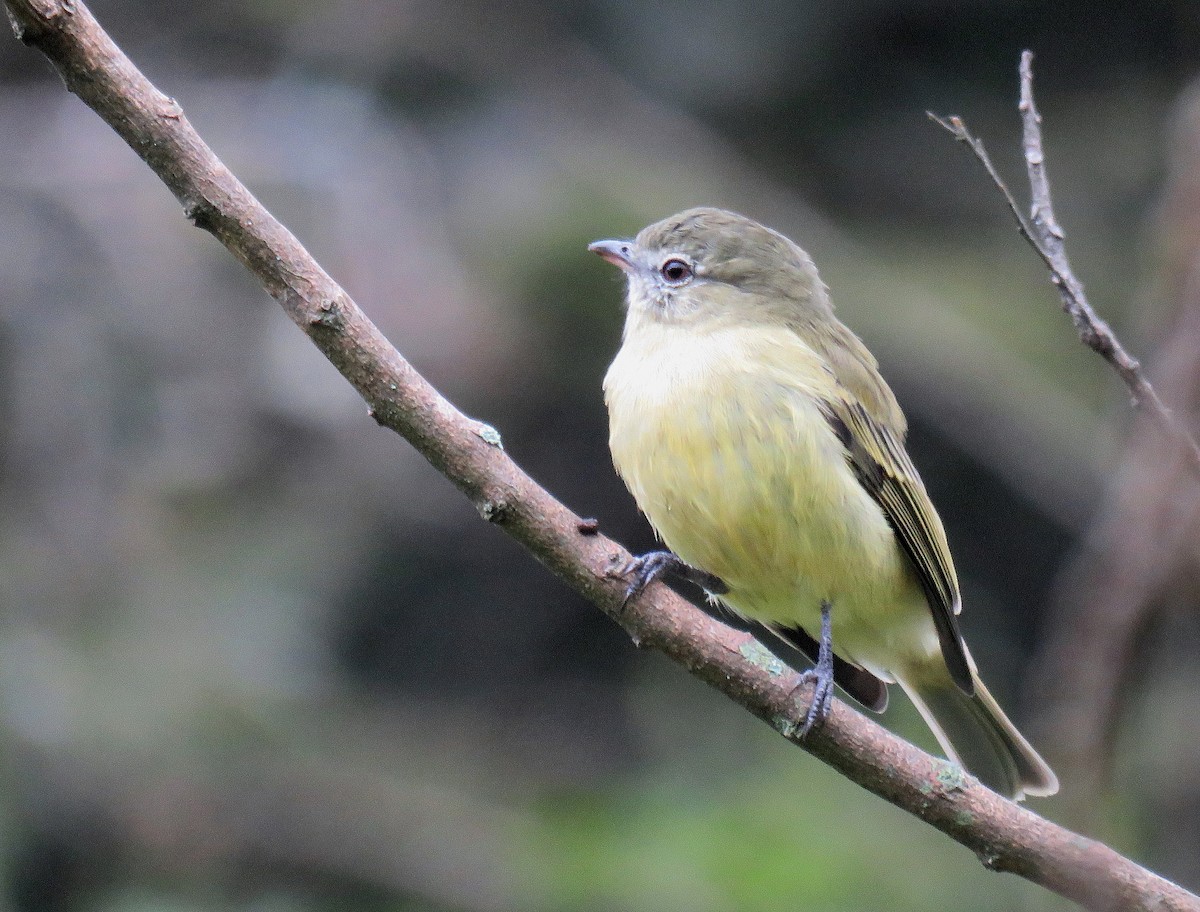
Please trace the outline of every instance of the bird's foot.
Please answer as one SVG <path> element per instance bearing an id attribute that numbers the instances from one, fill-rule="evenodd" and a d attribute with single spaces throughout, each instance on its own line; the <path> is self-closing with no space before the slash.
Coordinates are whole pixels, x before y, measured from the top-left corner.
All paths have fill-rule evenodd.
<path id="1" fill-rule="evenodd" d="M 717 577 L 687 564 L 670 551 L 653 551 L 634 558 L 623 566 L 615 570 L 611 575 L 630 579 L 621 607 L 621 611 L 656 579 L 668 572 L 674 573 L 711 593 L 722 594 L 728 591 L 726 584 Z"/>
<path id="2" fill-rule="evenodd" d="M 831 605 L 823 600 L 821 606 L 821 636 L 819 642 L 818 658 L 815 666 L 801 674 L 795 690 L 809 683 L 813 684 L 813 690 L 809 706 L 798 734 L 800 739 L 805 738 L 814 727 L 823 724 L 831 711 L 834 692 L 834 667 L 831 630 Z"/>

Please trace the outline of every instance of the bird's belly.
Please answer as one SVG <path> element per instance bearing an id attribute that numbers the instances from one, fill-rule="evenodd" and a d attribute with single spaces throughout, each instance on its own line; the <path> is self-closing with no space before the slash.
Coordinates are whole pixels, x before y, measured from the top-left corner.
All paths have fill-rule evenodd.
<path id="1" fill-rule="evenodd" d="M 611 446 L 615 463 L 641 508 L 668 547 L 685 562 L 720 577 L 730 589 L 721 599 L 737 612 L 756 620 L 818 633 L 821 601 L 832 605 L 834 643 L 838 653 L 884 676 L 898 655 L 927 655 L 938 649 L 931 614 L 882 510 L 856 479 L 840 443 L 810 395 L 751 375 L 736 374 L 681 372 L 668 377 L 669 387 L 643 382 L 634 401 L 609 391 Z"/>

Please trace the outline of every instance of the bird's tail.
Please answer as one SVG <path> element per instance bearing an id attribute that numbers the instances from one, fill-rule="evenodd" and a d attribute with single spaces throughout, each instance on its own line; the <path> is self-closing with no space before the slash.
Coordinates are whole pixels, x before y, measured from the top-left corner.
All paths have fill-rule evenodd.
<path id="1" fill-rule="evenodd" d="M 948 672 L 931 674 L 924 667 L 920 673 L 898 679 L 898 683 L 914 703 L 948 757 L 958 762 L 990 788 L 1007 797 L 1020 800 L 1027 795 L 1042 796 L 1053 795 L 1059 788 L 1055 774 L 1006 716 L 976 674 L 974 678 L 974 695 L 965 694 L 950 678 Z"/>

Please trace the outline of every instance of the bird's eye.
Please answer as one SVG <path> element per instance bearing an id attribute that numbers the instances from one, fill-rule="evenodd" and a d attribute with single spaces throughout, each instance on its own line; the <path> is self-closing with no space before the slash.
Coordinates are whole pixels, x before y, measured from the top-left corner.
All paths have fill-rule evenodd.
<path id="1" fill-rule="evenodd" d="M 660 268 L 660 274 L 670 285 L 683 285 L 693 277 L 693 270 L 690 264 L 680 258 L 672 258 L 665 261 Z"/>

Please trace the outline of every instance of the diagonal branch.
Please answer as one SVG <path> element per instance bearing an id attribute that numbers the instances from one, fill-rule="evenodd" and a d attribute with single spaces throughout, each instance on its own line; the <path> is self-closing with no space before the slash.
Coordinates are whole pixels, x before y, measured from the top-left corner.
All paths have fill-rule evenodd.
<path id="1" fill-rule="evenodd" d="M 180 201 L 188 218 L 220 240 L 251 272 L 363 397 L 376 421 L 402 435 L 471 499 L 483 517 L 511 534 L 556 574 L 620 623 L 638 644 L 656 648 L 858 784 L 928 822 L 972 850 L 989 869 L 1014 872 L 1097 910 L 1135 909 L 1200 910 L 1200 898 L 1142 868 L 1102 844 L 1070 832 L 989 791 L 954 765 L 930 756 L 838 702 L 825 725 L 800 742 L 797 723 L 805 714 L 793 696 L 798 677 L 746 634 L 734 632 L 659 585 L 621 612 L 624 585 L 609 574 L 628 554 L 536 485 L 502 450 L 496 430 L 463 415 L 420 376 L 280 222 L 276 221 L 205 145 L 174 100 L 160 93 L 113 43 L 80 0 L 6 0 L 16 35 L 48 56 L 69 88 L 106 120 L 150 166 Z"/>
<path id="2" fill-rule="evenodd" d="M 1134 406 L 1147 410 L 1171 439 L 1182 448 L 1194 473 L 1200 476 L 1200 445 L 1163 402 L 1145 374 L 1139 361 L 1128 353 L 1109 325 L 1096 314 L 1088 301 L 1082 284 L 1073 272 L 1065 248 L 1065 234 L 1054 213 L 1045 163 L 1039 114 L 1033 101 L 1032 51 L 1022 52 L 1020 67 L 1021 85 L 1019 107 L 1023 124 L 1023 149 L 1031 191 L 1030 217 L 1026 219 L 1011 192 L 993 165 L 980 140 L 972 135 L 961 118 L 956 116 L 944 118 L 927 111 L 928 116 L 970 149 L 1004 197 L 1022 235 L 1043 260 L 1060 295 L 1062 308 L 1070 317 L 1082 342 L 1095 351 L 1111 365 L 1129 389 Z"/>

